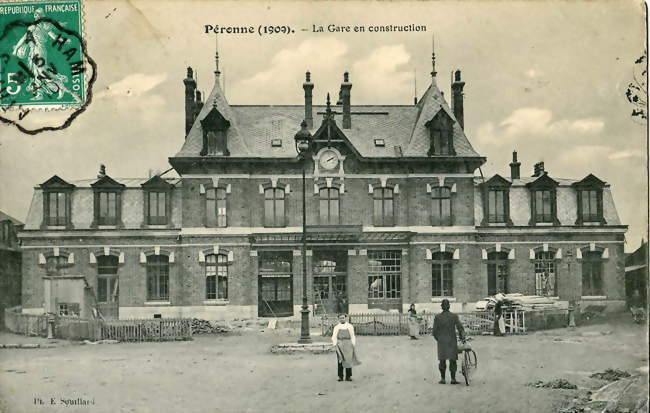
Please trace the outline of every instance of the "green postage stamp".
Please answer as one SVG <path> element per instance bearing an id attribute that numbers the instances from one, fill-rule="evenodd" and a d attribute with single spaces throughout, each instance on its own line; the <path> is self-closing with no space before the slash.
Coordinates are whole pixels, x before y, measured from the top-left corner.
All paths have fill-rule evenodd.
<path id="1" fill-rule="evenodd" d="M 83 39 L 82 10 L 81 0 L 43 1 L 39 0 L 22 2 L 0 2 L 0 108 L 53 108 L 57 109 L 83 106 L 86 100 L 85 63 L 86 52 Z"/>

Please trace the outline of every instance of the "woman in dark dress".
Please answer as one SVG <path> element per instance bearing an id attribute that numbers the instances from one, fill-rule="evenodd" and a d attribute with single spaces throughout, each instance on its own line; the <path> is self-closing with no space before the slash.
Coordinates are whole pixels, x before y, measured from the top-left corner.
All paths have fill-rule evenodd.
<path id="1" fill-rule="evenodd" d="M 415 304 L 412 303 L 408 311 L 409 315 L 408 321 L 409 331 L 410 338 L 414 340 L 418 340 L 419 330 L 419 324 L 415 307 Z"/>

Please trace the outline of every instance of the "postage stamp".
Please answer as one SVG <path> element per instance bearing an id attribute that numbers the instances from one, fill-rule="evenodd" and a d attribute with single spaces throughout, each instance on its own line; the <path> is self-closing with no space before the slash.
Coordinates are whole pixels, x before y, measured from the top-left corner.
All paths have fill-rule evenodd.
<path id="1" fill-rule="evenodd" d="M 83 38 L 82 0 L 38 1 L 0 3 L 0 108 L 46 108 L 50 109 L 77 108 L 83 106 L 87 100 L 86 59 Z"/>

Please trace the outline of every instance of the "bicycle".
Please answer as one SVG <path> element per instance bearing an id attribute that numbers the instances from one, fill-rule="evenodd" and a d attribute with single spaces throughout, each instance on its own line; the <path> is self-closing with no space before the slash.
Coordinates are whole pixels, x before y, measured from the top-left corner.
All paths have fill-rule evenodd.
<path id="1" fill-rule="evenodd" d="M 467 339 L 458 344 L 458 351 L 463 353 L 462 357 L 461 372 L 464 377 L 465 383 L 468 387 L 470 383 L 470 377 L 472 373 L 477 367 L 477 358 L 476 354 L 468 343 L 468 341 L 472 339 L 468 337 Z"/>

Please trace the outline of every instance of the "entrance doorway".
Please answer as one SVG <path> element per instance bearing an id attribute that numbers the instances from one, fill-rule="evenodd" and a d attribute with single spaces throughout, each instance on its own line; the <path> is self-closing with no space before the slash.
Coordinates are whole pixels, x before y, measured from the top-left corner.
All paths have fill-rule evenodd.
<path id="1" fill-rule="evenodd" d="M 508 294 L 509 265 L 508 260 L 507 253 L 503 252 L 489 252 L 487 266 L 488 274 L 488 295 L 494 295 L 498 293 Z"/>
<path id="2" fill-rule="evenodd" d="M 312 269 L 314 284 L 314 302 L 315 306 L 314 311 L 316 315 L 347 313 L 348 309 L 347 284 L 347 262 L 348 258 L 346 249 L 342 251 L 332 250 L 318 250 L 313 252 Z"/>
<path id="3" fill-rule="evenodd" d="M 293 315 L 293 300 L 292 251 L 261 251 L 259 255 L 258 302 L 258 317 L 281 317 Z"/>
<path id="4" fill-rule="evenodd" d="M 118 269 L 118 257 L 111 255 L 102 255 L 97 257 L 97 267 L 98 271 L 97 280 L 97 301 L 98 309 L 104 318 L 113 319 L 119 318 L 119 292 Z"/>

